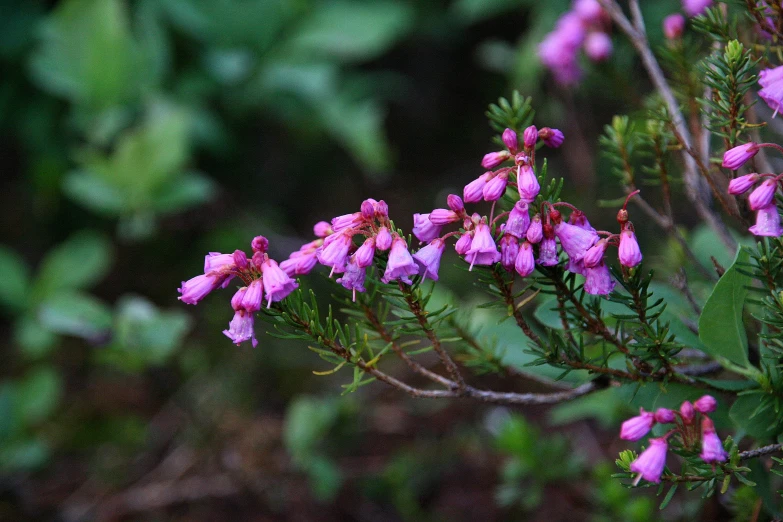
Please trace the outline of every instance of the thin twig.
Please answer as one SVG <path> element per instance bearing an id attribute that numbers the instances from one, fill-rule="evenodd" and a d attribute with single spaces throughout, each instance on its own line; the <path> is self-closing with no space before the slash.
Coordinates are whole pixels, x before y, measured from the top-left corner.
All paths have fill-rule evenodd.
<path id="1" fill-rule="evenodd" d="M 399 287 L 410 310 L 414 315 L 425 333 L 435 351 L 448 371 L 458 390 L 465 390 L 466 384 L 458 367 L 454 361 L 442 346 L 440 340 L 428 320 L 426 311 L 422 309 L 420 303 L 413 294 L 411 288 L 399 281 Z"/>
<path id="2" fill-rule="evenodd" d="M 734 251 L 736 247 L 736 243 L 723 222 L 709 207 L 707 199 L 703 193 L 697 168 L 696 158 L 688 152 L 692 147 L 692 140 L 678 103 L 658 63 L 651 50 L 645 34 L 644 23 L 636 0 L 631 1 L 634 20 L 634 26 L 628 19 L 617 2 L 613 0 L 598 0 L 622 31 L 627 36 L 638 53 L 646 70 L 653 84 L 663 99 L 671 116 L 673 125 L 679 140 L 683 146 L 683 160 L 686 166 L 684 179 L 687 194 L 699 215 L 716 233 L 729 250 Z"/>
<path id="3" fill-rule="evenodd" d="M 774 453 L 783 450 L 783 444 L 778 443 L 769 445 L 752 450 L 744 451 L 739 453 L 740 460 L 745 460 L 759 457 Z"/>

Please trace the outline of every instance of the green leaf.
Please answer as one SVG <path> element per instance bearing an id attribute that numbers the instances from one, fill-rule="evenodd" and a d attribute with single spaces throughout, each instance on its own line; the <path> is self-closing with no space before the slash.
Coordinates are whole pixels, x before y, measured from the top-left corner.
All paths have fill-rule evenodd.
<path id="1" fill-rule="evenodd" d="M 49 252 L 44 260 L 34 287 L 34 293 L 37 299 L 43 298 L 63 289 L 73 289 L 89 287 L 104 277 L 109 269 L 112 258 L 112 250 L 111 245 L 105 237 L 92 232 L 83 231 L 75 234 L 65 242 Z"/>
<path id="2" fill-rule="evenodd" d="M 9 248 L 0 245 L 0 276 L 0 303 L 12 310 L 17 311 L 24 309 L 27 299 L 27 292 L 29 288 L 29 271 L 27 266 L 18 254 Z"/>
<path id="3" fill-rule="evenodd" d="M 36 423 L 42 421 L 52 414 L 59 403 L 62 389 L 62 380 L 59 374 L 50 366 L 43 366 L 29 372 L 15 385 L 14 396 L 17 413 L 28 423 Z"/>
<path id="4" fill-rule="evenodd" d="M 704 352 L 717 357 L 722 357 L 742 366 L 748 366 L 748 342 L 743 320 L 743 310 L 748 286 L 751 282 L 751 278 L 739 271 L 739 264 L 748 263 L 750 258 L 749 250 L 744 247 L 740 247 L 733 263 L 717 283 L 706 303 L 699 321 L 699 330 Z"/>
<path id="5" fill-rule="evenodd" d="M 73 335 L 94 342 L 99 342 L 106 339 L 110 333 L 112 322 L 112 315 L 110 309 L 100 301 L 87 294 L 75 292 L 64 292 L 47 299 L 41 306 L 38 312 L 38 319 L 44 327 L 53 332 L 64 335 Z"/>
<path id="6" fill-rule="evenodd" d="M 118 216 L 125 210 L 126 200 L 121 190 L 106 180 L 84 171 L 75 171 L 66 175 L 63 181 L 63 190 L 68 197 L 95 212 L 111 216 Z"/>
<path id="7" fill-rule="evenodd" d="M 743 429 L 751 436 L 758 439 L 770 439 L 783 431 L 783 418 L 779 411 L 775 411 L 775 401 L 770 397 L 755 393 L 739 396 L 732 406 L 729 412 L 730 419 L 739 427 Z"/>
<path id="8" fill-rule="evenodd" d="M 299 466 L 304 466 L 309 458 L 316 453 L 317 445 L 324 437 L 337 419 L 339 412 L 339 404 L 337 400 L 320 400 L 316 398 L 304 396 L 296 399 L 288 409 L 283 433 L 283 440 L 286 448 Z"/>
<path id="9" fill-rule="evenodd" d="M 346 60 L 364 60 L 376 57 L 388 49 L 393 43 L 407 32 L 413 20 L 413 10 L 404 3 L 383 1 L 365 2 L 341 1 L 315 3 L 312 12 L 301 24 L 298 31 L 291 39 L 291 45 L 298 51 L 308 54 L 328 54 Z"/>
<path id="10" fill-rule="evenodd" d="M 14 326 L 14 342 L 19 345 L 23 354 L 30 359 L 37 359 L 46 355 L 56 346 L 58 338 L 56 334 L 42 327 L 40 323 L 34 315 L 30 314 L 24 316 L 18 320 Z"/>
<path id="11" fill-rule="evenodd" d="M 75 103 L 84 103 L 99 109 L 119 104 L 137 96 L 148 75 L 148 70 L 143 65 L 143 57 L 137 50 L 131 34 L 125 3 L 118 0 L 67 0 L 59 3 L 42 28 L 40 45 L 31 60 L 31 68 L 34 79 L 45 90 L 68 98 Z"/>
<path id="12" fill-rule="evenodd" d="M 210 199 L 217 189 L 216 185 L 213 181 L 202 174 L 194 172 L 190 172 L 179 176 L 160 187 L 155 197 L 154 209 L 162 213 L 177 212 L 202 203 Z"/>

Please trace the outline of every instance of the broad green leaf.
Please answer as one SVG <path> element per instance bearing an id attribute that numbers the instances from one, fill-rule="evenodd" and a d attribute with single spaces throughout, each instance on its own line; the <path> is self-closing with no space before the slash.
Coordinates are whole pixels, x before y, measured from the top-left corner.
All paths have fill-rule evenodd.
<path id="1" fill-rule="evenodd" d="M 88 287 L 100 280 L 106 275 L 112 260 L 112 246 L 106 238 L 93 232 L 83 231 L 75 234 L 66 241 L 48 253 L 41 266 L 38 277 L 34 287 L 34 293 L 38 299 L 48 296 L 62 289 L 72 289 Z"/>
<path id="2" fill-rule="evenodd" d="M 742 366 L 749 366 L 747 355 L 748 347 L 747 335 L 743 321 L 743 312 L 745 300 L 748 291 L 747 286 L 751 284 L 751 278 L 739 271 L 741 263 L 748 263 L 750 256 L 748 249 L 744 247 L 740 247 L 733 263 L 717 283 L 706 303 L 699 321 L 699 335 L 703 345 L 702 350 L 710 355 L 725 358 L 732 362 Z"/>
<path id="3" fill-rule="evenodd" d="M 0 283 L 0 303 L 11 310 L 18 311 L 24 309 L 27 299 L 27 293 L 29 289 L 29 271 L 27 266 L 18 254 L 12 250 L 4 246 L 0 245 Z"/>
<path id="4" fill-rule="evenodd" d="M 59 374 L 50 366 L 42 366 L 26 374 L 14 387 L 14 399 L 17 413 L 29 423 L 37 423 L 47 418 L 55 409 L 60 400 L 62 389 L 62 380 Z"/>
<path id="5" fill-rule="evenodd" d="M 43 326 L 53 332 L 63 335 L 73 335 L 94 342 L 104 341 L 110 334 L 112 323 L 112 315 L 110 309 L 100 301 L 88 294 L 72 292 L 63 292 L 46 299 L 41 306 L 38 312 L 38 318 Z"/>
<path id="6" fill-rule="evenodd" d="M 31 61 L 32 74 L 41 87 L 48 91 L 68 98 L 75 103 L 85 103 L 97 109 L 107 108 L 133 98 L 138 95 L 149 71 L 143 65 L 144 60 L 132 38 L 125 3 L 118 0 L 66 0 L 59 3 L 43 25 L 40 44 Z"/>
<path id="7" fill-rule="evenodd" d="M 744 430 L 752 437 L 763 440 L 770 439 L 783 431 L 783 416 L 780 411 L 775 409 L 776 400 L 761 393 L 751 393 L 746 395 L 739 396 L 730 409 L 729 416 L 736 426 Z"/>
<path id="8" fill-rule="evenodd" d="M 303 396 L 297 398 L 287 410 L 283 436 L 283 440 L 287 450 L 299 465 L 303 465 L 316 451 L 318 443 L 322 440 L 337 419 L 339 412 L 339 403 L 337 399 L 329 400 L 322 400 L 312 397 Z"/>
<path id="9" fill-rule="evenodd" d="M 124 211 L 126 202 L 123 192 L 106 180 L 90 174 L 84 171 L 76 171 L 68 174 L 63 181 L 63 189 L 67 196 L 93 211 L 112 216 L 120 215 Z"/>
<path id="10" fill-rule="evenodd" d="M 20 348 L 22 353 L 29 359 L 37 359 L 46 355 L 56 346 L 58 339 L 57 335 L 49 330 L 43 327 L 35 316 L 31 312 L 24 316 L 17 321 L 14 326 L 14 341 Z"/>
<path id="11" fill-rule="evenodd" d="M 345 1 L 337 1 L 316 3 L 311 14 L 302 21 L 296 34 L 292 37 L 291 45 L 298 51 L 309 54 L 327 54 L 348 60 L 362 60 L 374 58 L 385 51 L 407 32 L 413 20 L 413 11 L 406 3 L 382 1 L 367 2 Z"/>
<path id="12" fill-rule="evenodd" d="M 177 212 L 204 202 L 210 199 L 216 191 L 217 187 L 212 180 L 200 173 L 191 172 L 179 176 L 164 185 L 158 190 L 153 204 L 156 211 L 163 213 Z"/>

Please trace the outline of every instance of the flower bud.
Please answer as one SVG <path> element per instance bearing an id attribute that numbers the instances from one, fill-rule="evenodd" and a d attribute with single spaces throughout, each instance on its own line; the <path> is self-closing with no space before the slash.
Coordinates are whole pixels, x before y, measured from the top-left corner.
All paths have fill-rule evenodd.
<path id="1" fill-rule="evenodd" d="M 478 178 L 465 186 L 463 192 L 463 196 L 464 202 L 473 203 L 483 200 L 483 189 L 486 184 L 492 175 L 491 171 L 483 174 Z"/>
<path id="2" fill-rule="evenodd" d="M 539 138 L 541 138 L 546 146 L 552 148 L 559 148 L 564 141 L 564 134 L 560 130 L 547 127 L 545 127 L 539 130 Z"/>
<path id="3" fill-rule="evenodd" d="M 717 402 L 715 398 L 709 395 L 704 395 L 696 401 L 693 404 L 694 409 L 699 412 L 703 414 L 714 412 L 717 406 Z"/>
<path id="4" fill-rule="evenodd" d="M 620 241 L 618 251 L 618 257 L 621 264 L 629 268 L 637 266 L 642 261 L 642 255 L 634 233 L 628 226 L 620 233 Z"/>
<path id="5" fill-rule="evenodd" d="M 481 164 L 485 169 L 494 169 L 502 163 L 507 160 L 511 157 L 508 151 L 500 151 L 486 154 L 483 158 Z"/>
<path id="6" fill-rule="evenodd" d="M 538 131 L 535 125 L 531 125 L 524 130 L 523 135 L 524 145 L 526 149 L 533 149 L 535 146 L 538 139 Z"/>
<path id="7" fill-rule="evenodd" d="M 518 252 L 515 262 L 514 267 L 516 271 L 520 276 L 525 277 L 529 276 L 535 270 L 535 262 L 532 245 L 528 241 L 524 241 L 520 246 Z"/>
<path id="8" fill-rule="evenodd" d="M 245 252 L 240 250 L 236 250 L 233 254 L 233 260 L 235 265 L 237 269 L 242 270 L 246 269 L 248 266 L 248 261 L 247 256 Z"/>
<path id="9" fill-rule="evenodd" d="M 263 236 L 256 236 L 251 242 L 251 247 L 254 252 L 260 252 L 265 253 L 268 249 L 269 241 Z"/>
<path id="10" fill-rule="evenodd" d="M 388 250 L 391 246 L 392 242 L 392 238 L 390 232 L 386 226 L 381 226 L 377 234 L 375 243 L 376 247 L 379 251 L 384 251 Z"/>
<path id="11" fill-rule="evenodd" d="M 666 408 L 658 408 L 654 415 L 655 421 L 661 424 L 666 424 L 675 422 L 676 418 L 676 415 L 674 411 Z"/>
<path id="12" fill-rule="evenodd" d="M 750 142 L 745 144 L 734 147 L 726 151 L 723 156 L 722 167 L 727 168 L 732 170 L 736 170 L 743 166 L 745 163 L 756 155 L 759 149 L 758 145 L 754 142 Z"/>
<path id="13" fill-rule="evenodd" d="M 455 251 L 460 255 L 465 255 L 470 248 L 471 247 L 472 239 L 471 235 L 468 233 L 464 233 L 458 240 L 455 245 Z"/>
<path id="14" fill-rule="evenodd" d="M 680 410 L 680 414 L 684 424 L 691 424 L 695 416 L 695 411 L 691 402 L 687 401 L 684 401 L 681 406 Z"/>
<path id="15" fill-rule="evenodd" d="M 320 221 L 314 225 L 313 230 L 316 237 L 322 238 L 333 233 L 332 229 L 331 224 L 325 221 Z"/>
<path id="16" fill-rule="evenodd" d="M 516 153 L 518 146 L 518 140 L 517 133 L 512 129 L 506 128 L 502 134 L 502 140 L 505 145 L 512 154 Z"/>
<path id="17" fill-rule="evenodd" d="M 611 56 L 613 48 L 611 38 L 605 32 L 594 31 L 589 33 L 585 41 L 584 46 L 585 53 L 593 62 L 600 62 L 605 60 Z"/>
<path id="18" fill-rule="evenodd" d="M 383 200 L 381 200 L 376 203 L 375 208 L 376 215 L 382 218 L 388 218 L 388 204 Z"/>
<path id="19" fill-rule="evenodd" d="M 752 187 L 760 178 L 757 173 L 752 173 L 746 175 L 740 176 L 731 180 L 728 186 L 728 193 L 734 195 L 739 195 L 744 193 Z"/>
<path id="20" fill-rule="evenodd" d="M 773 202 L 777 188 L 778 182 L 774 179 L 768 179 L 761 183 L 750 195 L 748 199 L 749 205 L 752 210 L 758 210 L 761 208 L 769 206 Z"/>
<path id="21" fill-rule="evenodd" d="M 677 40 L 681 38 L 684 32 L 685 26 L 685 18 L 679 12 L 666 17 L 663 22 L 663 31 L 666 38 L 670 40 Z"/>
<path id="22" fill-rule="evenodd" d="M 447 198 L 447 204 L 452 211 L 459 213 L 464 211 L 464 207 L 463 200 L 458 196 L 454 194 L 450 194 Z"/>
<path id="23" fill-rule="evenodd" d="M 527 165 L 522 165 L 518 167 L 517 182 L 520 199 L 528 203 L 532 203 L 536 198 L 540 191 L 540 184 L 531 166 Z"/>
<path id="24" fill-rule="evenodd" d="M 362 202 L 361 207 L 361 213 L 363 218 L 367 220 L 373 219 L 375 214 L 375 200 L 367 199 Z"/>
<path id="25" fill-rule="evenodd" d="M 536 244 L 540 242 L 543 238 L 543 228 L 540 214 L 536 214 L 532 219 L 531 223 L 527 230 L 526 235 L 527 240 L 532 244 Z"/>

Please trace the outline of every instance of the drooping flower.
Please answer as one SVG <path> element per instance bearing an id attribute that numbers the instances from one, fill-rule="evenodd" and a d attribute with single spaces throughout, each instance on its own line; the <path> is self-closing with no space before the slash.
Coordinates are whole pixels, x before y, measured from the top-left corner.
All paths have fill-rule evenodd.
<path id="1" fill-rule="evenodd" d="M 528 165 L 519 165 L 517 175 L 517 180 L 519 195 L 521 200 L 527 203 L 532 203 L 538 195 L 540 191 L 540 185 L 538 180 L 532 167 Z"/>
<path id="2" fill-rule="evenodd" d="M 744 193 L 748 190 L 760 179 L 758 173 L 752 173 L 746 175 L 740 176 L 731 180 L 728 186 L 728 193 L 734 195 L 739 195 Z"/>
<path id="3" fill-rule="evenodd" d="M 504 233 L 509 234 L 521 240 L 525 235 L 530 225 L 529 207 L 528 204 L 521 200 L 516 202 L 514 206 L 510 212 L 507 220 L 503 227 Z"/>
<path id="4" fill-rule="evenodd" d="M 630 227 L 626 227 L 620 234 L 620 241 L 618 251 L 619 260 L 622 265 L 631 268 L 637 266 L 642 260 L 642 255 L 634 233 Z"/>
<path id="5" fill-rule="evenodd" d="M 392 237 L 387 227 L 385 226 L 381 226 L 377 234 L 375 243 L 377 250 L 382 251 L 386 251 L 391 247 L 392 243 Z"/>
<path id="6" fill-rule="evenodd" d="M 294 252 L 290 254 L 289 258 L 280 263 L 279 267 L 287 273 L 291 277 L 298 275 L 306 275 L 314 268 L 317 263 L 317 255 L 323 241 L 319 239 L 306 244 L 301 247 L 299 251 Z"/>
<path id="7" fill-rule="evenodd" d="M 670 40 L 677 40 L 681 38 L 684 32 L 686 20 L 680 13 L 675 13 L 664 18 L 663 23 L 663 31 L 666 38 Z"/>
<path id="8" fill-rule="evenodd" d="M 398 279 L 407 284 L 413 284 L 409 277 L 418 274 L 418 266 L 411 256 L 408 250 L 406 241 L 399 237 L 395 237 L 392 244 L 387 265 L 382 281 L 387 284 L 393 280 Z"/>
<path id="9" fill-rule="evenodd" d="M 554 237 L 546 237 L 539 243 L 539 257 L 537 261 L 538 264 L 544 266 L 553 266 L 558 264 L 559 260 L 558 261 L 557 245 Z"/>
<path id="10" fill-rule="evenodd" d="M 703 417 L 701 422 L 702 446 L 702 450 L 699 457 L 706 463 L 723 462 L 727 460 L 728 456 L 715 430 L 713 421 L 707 417 Z"/>
<path id="11" fill-rule="evenodd" d="M 703 414 L 714 412 L 717 406 L 717 402 L 715 398 L 709 395 L 705 395 L 693 402 L 693 408 L 697 411 Z"/>
<path id="12" fill-rule="evenodd" d="M 463 192 L 463 202 L 474 203 L 481 201 L 483 197 L 483 189 L 492 175 L 492 172 L 486 172 L 465 186 Z"/>
<path id="13" fill-rule="evenodd" d="M 712 5 L 713 1 L 711 0 L 682 0 L 682 5 L 683 9 L 688 16 L 693 17 L 697 16 L 703 13 L 708 7 Z"/>
<path id="14" fill-rule="evenodd" d="M 655 423 L 655 416 L 652 412 L 648 412 L 641 408 L 640 409 L 640 414 L 627 420 L 622 423 L 621 428 L 620 438 L 624 440 L 633 441 L 639 440 L 647 434 L 652 428 Z"/>
<path id="15" fill-rule="evenodd" d="M 461 198 L 457 195 L 453 194 L 449 194 L 447 197 L 447 204 L 452 211 L 456 213 L 462 213 L 465 209 L 464 204 Z"/>
<path id="16" fill-rule="evenodd" d="M 412 257 L 420 266 L 420 272 L 423 278 L 428 278 L 435 281 L 438 281 L 438 271 L 442 255 L 445 249 L 445 241 L 440 238 L 436 238 L 431 243 L 417 251 Z"/>
<path id="17" fill-rule="evenodd" d="M 668 448 L 668 442 L 663 438 L 653 438 L 649 440 L 649 447 L 644 451 L 631 463 L 630 467 L 631 471 L 639 474 L 635 482 L 636 484 L 642 478 L 650 482 L 659 483 L 665 466 L 666 455 Z"/>
<path id="18" fill-rule="evenodd" d="M 752 210 L 758 210 L 763 207 L 769 206 L 773 201 L 777 190 L 778 182 L 773 178 L 765 180 L 757 188 L 753 190 L 748 198 L 749 205 Z"/>
<path id="19" fill-rule="evenodd" d="M 356 297 L 356 291 L 365 292 L 366 290 L 363 284 L 366 277 L 366 268 L 360 267 L 357 263 L 355 256 L 352 256 L 349 260 L 345 267 L 345 271 L 341 277 L 335 281 L 340 284 L 345 288 L 352 291 L 352 299 L 355 303 Z"/>
<path id="20" fill-rule="evenodd" d="M 519 242 L 518 238 L 510 234 L 507 233 L 503 235 L 500 241 L 500 248 L 501 256 L 500 261 L 502 266 L 509 272 L 513 271 L 519 249 Z"/>
<path id="21" fill-rule="evenodd" d="M 596 62 L 604 61 L 611 56 L 613 48 L 611 39 L 608 34 L 600 31 L 592 31 L 586 37 L 584 45 L 585 54 L 592 60 Z"/>
<path id="22" fill-rule="evenodd" d="M 185 303 L 195 305 L 213 290 L 220 286 L 225 278 L 225 276 L 217 276 L 204 274 L 192 278 L 187 281 L 183 281 L 181 287 L 177 290 L 182 294 L 178 299 Z"/>
<path id="23" fill-rule="evenodd" d="M 590 224 L 584 212 L 578 209 L 574 209 L 571 213 L 569 217 L 569 224 L 573 225 L 586 230 L 593 232 L 595 232 L 595 228 Z"/>
<path id="24" fill-rule="evenodd" d="M 413 235 L 421 242 L 428 242 L 439 236 L 441 231 L 442 226 L 434 224 L 430 219 L 430 214 L 420 214 L 416 213 L 413 217 L 414 224 L 412 231 Z"/>
<path id="25" fill-rule="evenodd" d="M 750 142 L 745 144 L 734 147 L 726 151 L 723 156 L 722 167 L 733 170 L 737 170 L 758 153 L 759 149 L 758 143 Z"/>
<path id="26" fill-rule="evenodd" d="M 543 227 L 540 214 L 535 214 L 533 217 L 529 227 L 528 228 L 526 234 L 526 239 L 532 244 L 536 244 L 540 242 L 543 238 Z"/>
<path id="27" fill-rule="evenodd" d="M 584 229 L 561 221 L 555 224 L 554 228 L 554 232 L 559 240 L 562 247 L 568 256 L 576 261 L 582 260 L 587 250 L 595 244 L 599 239 L 598 234 L 594 231 Z"/>
<path id="28" fill-rule="evenodd" d="M 254 279 L 248 286 L 246 292 L 244 292 L 240 305 L 242 309 L 251 314 L 261 309 L 263 298 L 263 291 L 264 287 L 262 279 Z"/>
<path id="29" fill-rule="evenodd" d="M 323 249 L 317 252 L 317 259 L 322 265 L 332 267 L 332 272 L 336 271 L 341 271 L 347 260 L 348 252 L 352 243 L 352 239 L 350 234 L 342 233 L 337 233 L 327 237 Z"/>
<path id="30" fill-rule="evenodd" d="M 314 225 L 313 230 L 315 237 L 323 238 L 335 232 L 332 230 L 331 224 L 325 221 L 320 221 Z"/>
<path id="31" fill-rule="evenodd" d="M 525 240 L 519 247 L 519 252 L 516 260 L 514 263 L 514 268 L 521 277 L 526 277 L 533 273 L 536 267 L 536 262 L 533 256 L 533 246 Z"/>
<path id="32" fill-rule="evenodd" d="M 254 333 L 254 318 L 253 314 L 245 312 L 243 309 L 235 312 L 234 316 L 229 325 L 229 329 L 223 331 L 224 334 L 232 340 L 235 344 L 240 345 L 243 341 L 251 340 L 254 349 L 258 343 Z"/>
<path id="33" fill-rule="evenodd" d="M 234 267 L 239 270 L 245 270 L 248 266 L 248 260 L 247 256 L 245 252 L 240 250 L 235 250 L 232 256 L 234 263 Z"/>
<path id="34" fill-rule="evenodd" d="M 774 111 L 773 117 L 779 112 L 783 106 L 783 66 L 779 66 L 772 69 L 766 69 L 759 72 L 759 83 L 762 87 L 758 94 Z"/>
<path id="35" fill-rule="evenodd" d="M 548 127 L 545 127 L 539 130 L 539 138 L 541 138 L 546 146 L 552 148 L 559 148 L 563 144 L 564 140 L 564 136 L 563 132 L 557 129 L 553 129 Z"/>
<path id="36" fill-rule="evenodd" d="M 271 259 L 267 259 L 260 267 L 264 280 L 264 289 L 267 301 L 267 308 L 271 307 L 271 302 L 279 302 L 285 298 L 299 286 L 297 282 L 292 279 L 278 266 L 277 262 Z"/>
<path id="37" fill-rule="evenodd" d="M 500 252 L 498 252 L 497 247 L 492 237 L 489 227 L 486 223 L 479 223 L 476 227 L 471 245 L 465 256 L 466 261 L 470 261 L 470 271 L 474 265 L 492 265 L 496 263 L 500 260 Z"/>
<path id="38" fill-rule="evenodd" d="M 615 283 L 611 276 L 608 267 L 602 262 L 592 267 L 585 267 L 584 272 L 585 278 L 584 291 L 592 295 L 607 295 L 611 293 L 615 287 Z"/>
<path id="39" fill-rule="evenodd" d="M 757 211 L 756 224 L 750 227 L 749 231 L 756 236 L 779 237 L 783 234 L 783 227 L 781 227 L 780 217 L 777 208 L 775 204 L 771 204 L 762 208 Z"/>

